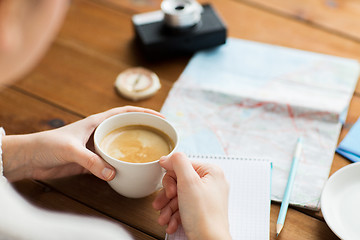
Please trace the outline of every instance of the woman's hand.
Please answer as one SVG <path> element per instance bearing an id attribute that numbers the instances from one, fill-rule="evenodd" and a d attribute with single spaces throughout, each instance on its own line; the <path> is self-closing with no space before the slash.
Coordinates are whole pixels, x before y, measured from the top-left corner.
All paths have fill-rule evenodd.
<path id="1" fill-rule="evenodd" d="M 115 175 L 115 171 L 112 166 L 107 163 L 100 157 L 86 147 L 90 137 L 93 133 L 95 129 L 101 122 L 110 117 L 117 114 L 127 112 L 143 112 L 152 114 L 163 117 L 160 113 L 152 110 L 136 107 L 127 106 L 112 109 L 98 114 L 92 115 L 86 118 L 63 127 L 56 129 L 32 134 L 22 135 L 11 135 L 3 137 L 3 143 L 2 147 L 3 153 L 3 159 L 4 175 L 10 181 L 20 180 L 24 178 L 45 179 L 63 177 L 88 172 L 90 172 L 102 179 L 108 181 L 113 179 Z"/>
<path id="2" fill-rule="evenodd" d="M 176 153 L 169 157 L 164 157 L 160 159 L 160 165 L 168 171 L 163 179 L 163 188 L 153 202 L 153 207 L 161 212 L 158 220 L 161 225 L 167 225 L 166 232 L 170 234 L 175 232 L 181 222 L 188 239 L 205 239 L 209 240 L 214 239 L 232 239 L 229 232 L 228 215 L 228 200 L 229 186 L 221 169 L 214 165 L 206 164 L 191 163 L 187 157 L 181 153 Z"/>

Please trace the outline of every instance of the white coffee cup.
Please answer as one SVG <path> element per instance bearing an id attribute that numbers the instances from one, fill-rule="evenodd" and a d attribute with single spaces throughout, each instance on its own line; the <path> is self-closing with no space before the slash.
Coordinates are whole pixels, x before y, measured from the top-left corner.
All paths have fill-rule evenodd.
<path id="1" fill-rule="evenodd" d="M 94 140 L 95 150 L 102 158 L 116 169 L 116 174 L 114 179 L 108 182 L 111 187 L 120 194 L 126 197 L 133 198 L 139 198 L 147 196 L 153 193 L 161 187 L 161 182 L 164 172 L 160 165 L 158 160 L 152 162 L 142 163 L 134 163 L 122 161 L 114 158 L 105 153 L 100 147 L 100 144 L 104 137 L 112 131 L 121 127 L 132 125 L 143 125 L 152 127 L 166 134 L 174 142 L 174 149 L 168 154 L 171 155 L 176 150 L 178 143 L 178 135 L 174 127 L 169 122 L 162 118 L 152 114 L 137 112 L 131 112 L 129 113 L 124 113 L 113 116 L 107 119 L 100 124 L 95 131 L 94 136 Z"/>

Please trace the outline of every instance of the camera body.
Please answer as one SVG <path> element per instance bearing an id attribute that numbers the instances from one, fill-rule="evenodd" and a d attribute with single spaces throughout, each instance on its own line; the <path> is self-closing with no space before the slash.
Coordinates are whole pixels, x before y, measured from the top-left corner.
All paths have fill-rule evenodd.
<path id="1" fill-rule="evenodd" d="M 188 54 L 203 49 L 214 47 L 226 43 L 227 30 L 225 25 L 210 4 L 198 5 L 201 10 L 195 10 L 186 16 L 176 12 L 184 9 L 184 5 L 179 5 L 179 2 L 190 2 L 191 6 L 198 3 L 192 0 L 172 0 L 164 0 L 162 6 L 162 10 L 158 11 L 134 15 L 132 19 L 135 30 L 136 40 L 147 57 L 151 59 L 157 59 L 182 54 Z M 163 5 L 168 2 L 173 4 L 165 6 Z"/>

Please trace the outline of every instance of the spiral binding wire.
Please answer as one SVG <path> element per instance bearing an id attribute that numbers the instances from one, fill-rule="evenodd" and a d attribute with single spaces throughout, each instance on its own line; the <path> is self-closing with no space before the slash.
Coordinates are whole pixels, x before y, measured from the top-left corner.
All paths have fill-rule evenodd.
<path id="1" fill-rule="evenodd" d="M 269 161 L 269 159 L 263 158 L 246 156 L 242 157 L 238 156 L 232 156 L 214 155 L 209 155 L 193 154 L 189 154 L 187 155 L 191 160 L 192 158 L 199 159 L 209 159 L 226 160 L 232 160 L 249 161 Z"/>

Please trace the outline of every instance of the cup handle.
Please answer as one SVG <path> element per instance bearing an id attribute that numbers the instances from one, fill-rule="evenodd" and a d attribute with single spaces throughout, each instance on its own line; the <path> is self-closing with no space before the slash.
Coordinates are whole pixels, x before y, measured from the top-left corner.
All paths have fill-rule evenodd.
<path id="1" fill-rule="evenodd" d="M 160 181 L 156 188 L 156 190 L 158 190 L 163 187 L 162 180 L 165 174 L 166 174 L 166 170 L 163 168 L 161 168 L 162 174 L 161 180 Z"/>

